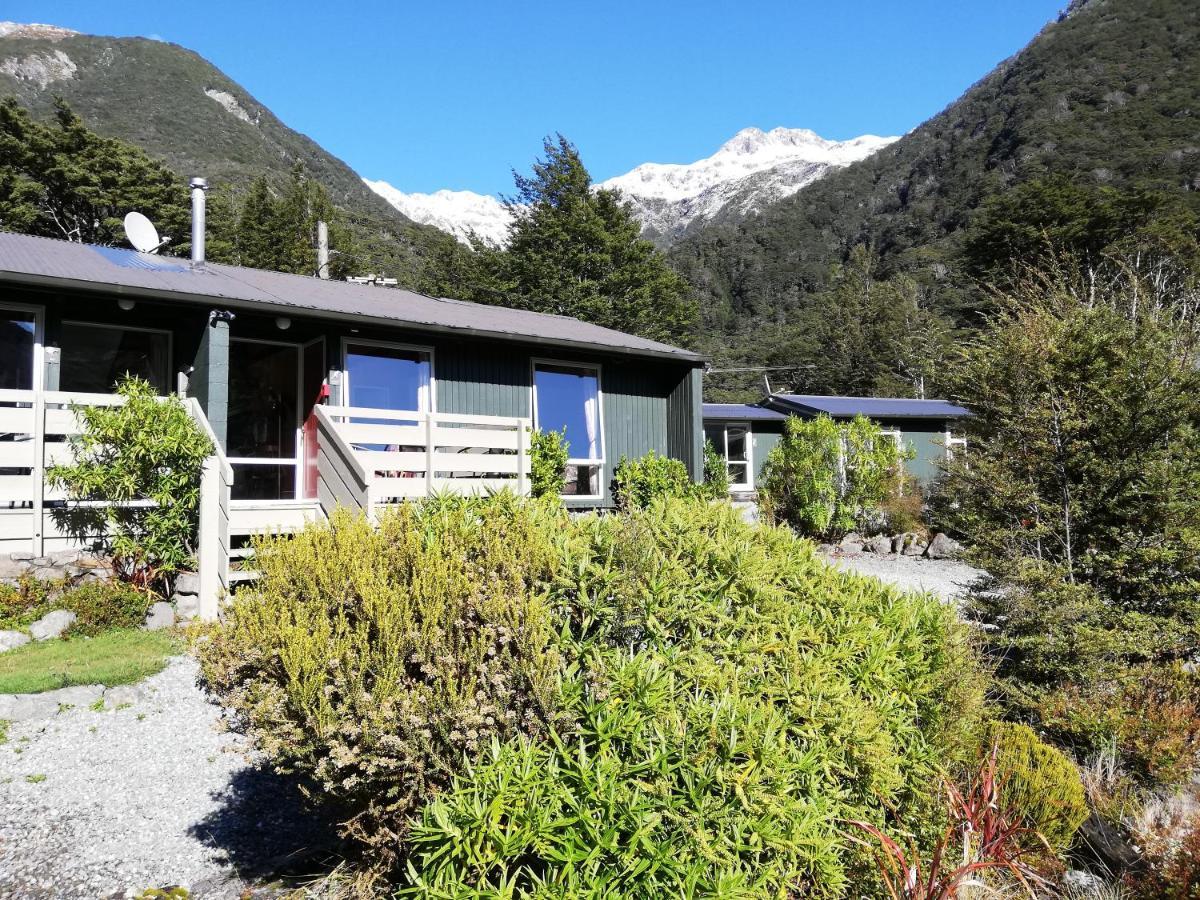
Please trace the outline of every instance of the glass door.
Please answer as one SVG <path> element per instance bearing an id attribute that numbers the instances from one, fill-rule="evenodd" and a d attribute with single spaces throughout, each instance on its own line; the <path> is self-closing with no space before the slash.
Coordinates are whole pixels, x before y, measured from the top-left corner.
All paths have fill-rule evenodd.
<path id="1" fill-rule="evenodd" d="M 226 451 L 235 473 L 233 499 L 276 500 L 296 498 L 301 441 L 301 349 L 298 345 L 236 338 L 230 341 L 229 400 Z"/>
<path id="2" fill-rule="evenodd" d="M 34 390 L 40 386 L 39 356 L 42 342 L 40 312 L 33 308 L 0 306 L 0 389 L 13 390 Z"/>

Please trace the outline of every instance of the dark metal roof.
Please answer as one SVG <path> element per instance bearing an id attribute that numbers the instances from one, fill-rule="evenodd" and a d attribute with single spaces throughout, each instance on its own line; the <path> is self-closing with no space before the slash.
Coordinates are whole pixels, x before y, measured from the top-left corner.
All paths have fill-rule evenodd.
<path id="1" fill-rule="evenodd" d="M 407 290 L 355 284 L 212 263 L 193 269 L 186 260 L 0 231 L 0 283 L 38 285 L 150 298 L 275 311 L 307 312 L 319 317 L 413 327 L 425 330 L 672 359 L 694 363 L 703 362 L 700 354 L 567 317 L 431 297 Z"/>
<path id="2" fill-rule="evenodd" d="M 967 409 L 944 400 L 922 400 L 902 398 L 883 398 L 782 394 L 774 394 L 767 402 L 796 412 L 813 415 L 825 413 L 833 417 L 851 417 L 858 414 L 877 419 L 906 418 L 958 418 L 970 415 Z"/>
<path id="3" fill-rule="evenodd" d="M 783 413 L 757 405 L 728 403 L 704 403 L 703 408 L 703 418 L 717 420 L 756 420 L 783 421 L 787 419 L 787 415 Z"/>

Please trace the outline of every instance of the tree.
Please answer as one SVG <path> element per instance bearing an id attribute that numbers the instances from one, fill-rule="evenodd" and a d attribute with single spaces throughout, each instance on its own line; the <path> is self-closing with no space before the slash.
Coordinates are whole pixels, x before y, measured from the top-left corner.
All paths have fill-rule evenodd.
<path id="1" fill-rule="evenodd" d="M 506 250 L 478 250 L 481 271 L 469 291 L 470 299 L 577 317 L 589 322 L 661 340 L 678 340 L 690 330 L 696 315 L 695 303 L 684 281 L 667 264 L 662 254 L 640 236 L 640 225 L 616 191 L 595 189 L 576 147 L 560 135 L 544 141 L 545 158 L 534 162 L 532 177 L 514 173 L 517 194 L 505 202 L 513 217 Z"/>
<path id="2" fill-rule="evenodd" d="M 0 227 L 31 234 L 110 246 L 126 244 L 121 221 L 128 211 L 137 210 L 151 218 L 164 236 L 171 236 L 173 250 L 187 250 L 190 234 L 187 192 L 182 180 L 161 163 L 130 143 L 97 135 L 61 99 L 56 101 L 54 122 L 38 123 L 11 97 L 0 102 Z"/>
<path id="3" fill-rule="evenodd" d="M 328 225 L 331 250 L 329 277 L 342 277 L 357 269 L 358 252 L 338 210 L 334 207 L 325 188 L 308 174 L 300 162 L 291 169 L 287 183 L 278 194 L 264 175 L 255 179 L 241 201 L 236 218 L 236 231 L 233 242 L 235 260 L 238 264 L 255 268 L 309 275 L 317 275 L 317 223 L 324 220 Z"/>
<path id="4" fill-rule="evenodd" d="M 978 562 L 1007 586 L 980 595 L 972 602 L 976 616 L 999 627 L 988 637 L 1013 696 L 1032 695 L 1070 683 L 1085 684 L 1147 662 L 1159 665 L 1193 658 L 1200 648 L 1200 329 L 1195 318 L 1200 301 L 1194 289 L 1167 296 L 1126 269 L 1028 274 L 1016 289 L 995 299 L 998 310 L 984 333 L 965 347 L 953 372 L 953 396 L 973 412 L 963 425 L 970 451 L 950 462 L 942 521 L 967 539 Z"/>

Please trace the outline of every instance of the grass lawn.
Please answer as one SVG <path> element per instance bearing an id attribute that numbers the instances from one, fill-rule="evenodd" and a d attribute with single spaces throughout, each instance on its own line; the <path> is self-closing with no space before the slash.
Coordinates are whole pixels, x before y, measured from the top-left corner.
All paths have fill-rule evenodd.
<path id="1" fill-rule="evenodd" d="M 91 638 L 80 637 L 31 643 L 0 655 L 0 693 L 33 693 L 76 685 L 101 684 L 108 686 L 132 683 L 162 670 L 168 657 L 179 652 L 181 643 L 173 636 L 164 632 L 129 629 L 108 632 Z"/>

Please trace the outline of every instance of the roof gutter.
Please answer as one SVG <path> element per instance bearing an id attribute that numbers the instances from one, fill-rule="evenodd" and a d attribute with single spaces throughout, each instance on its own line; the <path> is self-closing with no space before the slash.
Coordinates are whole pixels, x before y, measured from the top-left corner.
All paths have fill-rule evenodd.
<path id="1" fill-rule="evenodd" d="M 248 301 L 216 296 L 92 282 L 55 276 L 8 272 L 0 272 L 0 282 L 38 287 L 51 287 L 95 294 L 128 296 L 133 298 L 178 301 L 207 306 L 216 306 L 275 314 L 286 313 L 294 316 L 300 313 L 310 317 L 328 321 L 366 323 L 392 328 L 405 328 L 449 336 L 499 339 L 510 342 L 577 349 L 597 353 L 674 361 L 695 366 L 702 366 L 707 358 L 691 352 L 667 353 L 590 342 L 471 328 L 422 323 L 360 314 L 352 316 L 295 304 Z"/>

